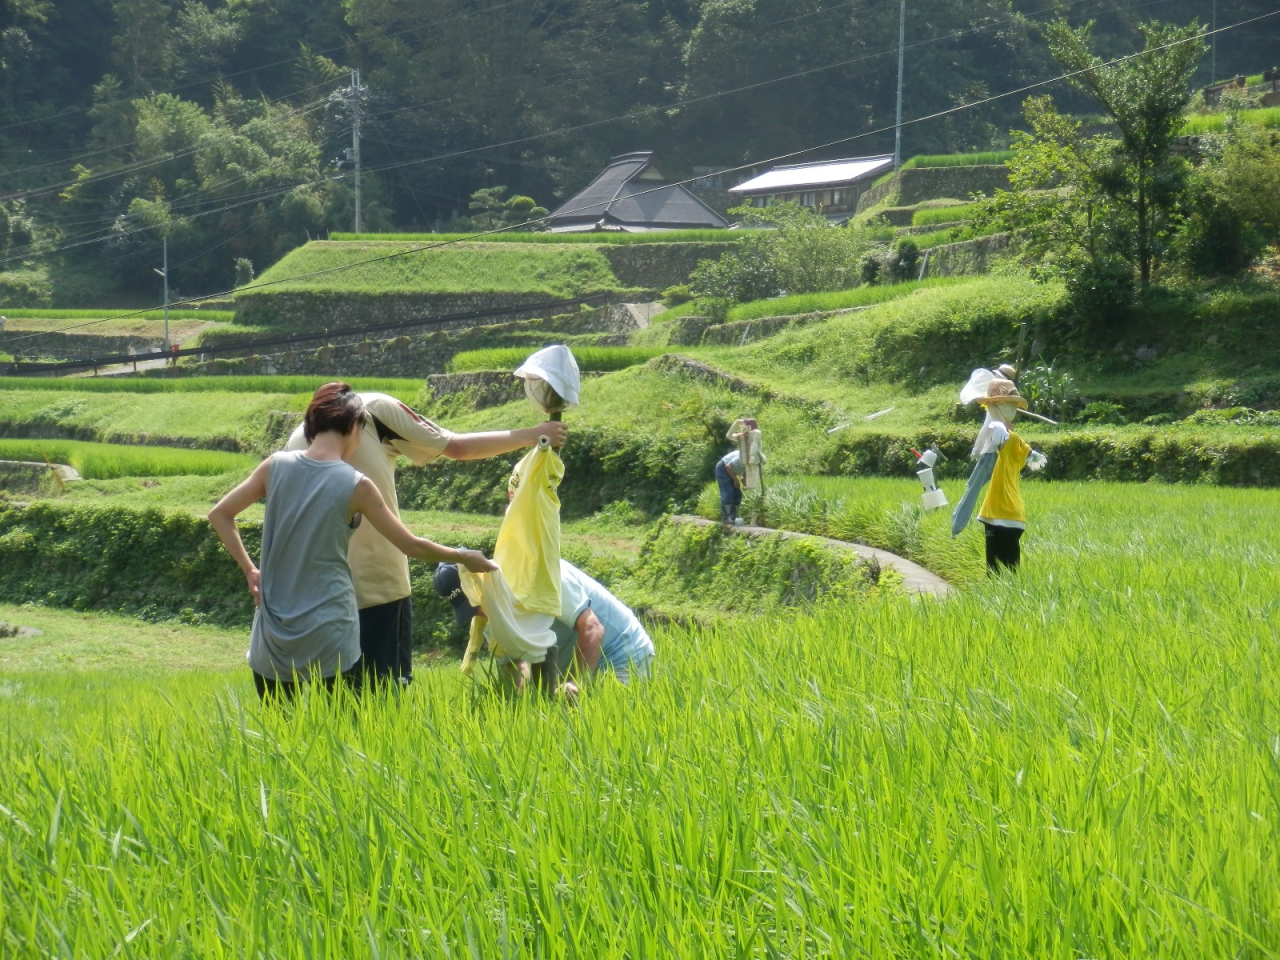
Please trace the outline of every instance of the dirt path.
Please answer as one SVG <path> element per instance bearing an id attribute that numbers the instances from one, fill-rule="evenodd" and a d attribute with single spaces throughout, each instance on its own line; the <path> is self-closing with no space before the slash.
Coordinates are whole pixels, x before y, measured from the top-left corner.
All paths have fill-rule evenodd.
<path id="1" fill-rule="evenodd" d="M 954 593 L 955 587 L 921 566 L 887 551 L 860 544 L 789 531 L 747 525 L 727 528 L 727 532 L 752 537 L 776 536 L 785 539 L 804 539 L 817 541 L 830 546 L 850 551 L 867 560 L 875 560 L 884 568 L 893 570 L 903 577 L 903 590 L 909 594 L 945 597 Z M 719 523 L 702 518 L 684 515 L 671 517 L 671 522 L 708 527 L 712 526 L 721 527 Z"/>

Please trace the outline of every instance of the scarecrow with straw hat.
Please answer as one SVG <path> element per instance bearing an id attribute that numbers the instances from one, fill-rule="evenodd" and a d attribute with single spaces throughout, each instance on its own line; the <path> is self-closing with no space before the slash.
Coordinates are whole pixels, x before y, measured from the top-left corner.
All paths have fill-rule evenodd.
<path id="1" fill-rule="evenodd" d="M 954 537 L 967 525 L 983 486 L 988 488 L 978 512 L 978 520 L 984 525 L 986 563 L 992 573 L 1002 566 L 1014 571 L 1020 563 L 1020 540 L 1026 526 L 1025 510 L 1020 490 L 1020 475 L 1025 465 L 1034 471 L 1041 469 L 1048 460 L 1042 453 L 1036 452 L 1011 429 L 1017 412 L 1039 419 L 1048 420 L 1028 412 L 1026 400 L 1021 397 L 1011 376 L 1015 371 L 1002 366 L 998 371 L 976 370 L 960 394 L 961 403 L 976 402 L 985 408 L 986 417 L 972 452 L 978 461 L 966 487 L 965 493 L 953 514 L 952 532 Z"/>

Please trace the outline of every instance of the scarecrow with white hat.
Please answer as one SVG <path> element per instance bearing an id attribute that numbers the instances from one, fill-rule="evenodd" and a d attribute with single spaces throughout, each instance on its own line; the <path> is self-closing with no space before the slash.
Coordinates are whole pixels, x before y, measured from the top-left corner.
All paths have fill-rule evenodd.
<path id="1" fill-rule="evenodd" d="M 1035 451 L 1011 429 L 1017 412 L 1046 420 L 1028 412 L 1026 400 L 1021 397 L 1011 377 L 1012 368 L 1001 367 L 998 371 L 976 370 L 960 394 L 961 403 L 976 402 L 985 408 L 986 418 L 971 453 L 978 461 L 969 479 L 965 492 L 953 515 L 952 533 L 955 537 L 967 524 L 983 487 L 988 489 L 978 512 L 978 520 L 984 525 L 987 567 L 994 573 L 1002 566 L 1016 570 L 1020 561 L 1020 539 L 1026 527 L 1025 509 L 1020 491 L 1020 474 L 1025 465 L 1037 471 L 1047 463 L 1047 457 Z"/>

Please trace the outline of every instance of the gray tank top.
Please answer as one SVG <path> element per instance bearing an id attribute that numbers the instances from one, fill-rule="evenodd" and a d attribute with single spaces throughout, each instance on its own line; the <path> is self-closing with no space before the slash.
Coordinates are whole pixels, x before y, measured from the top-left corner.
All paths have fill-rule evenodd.
<path id="1" fill-rule="evenodd" d="M 261 602 L 253 620 L 248 657 L 249 666 L 260 675 L 285 681 L 329 676 L 350 669 L 360 657 L 358 614 L 348 556 L 348 542 L 354 527 L 347 522 L 351 496 L 362 475 L 344 461 L 315 461 L 298 452 L 282 452 L 270 457 L 260 565 Z"/>

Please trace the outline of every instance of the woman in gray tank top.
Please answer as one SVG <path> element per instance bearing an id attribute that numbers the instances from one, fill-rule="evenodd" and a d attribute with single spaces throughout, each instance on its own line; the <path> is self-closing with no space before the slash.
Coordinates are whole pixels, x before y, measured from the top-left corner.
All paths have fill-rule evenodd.
<path id="1" fill-rule="evenodd" d="M 225 547 L 242 569 L 256 606 L 247 658 L 260 696 L 293 695 L 295 682 L 321 679 L 331 688 L 337 678 L 358 679 L 360 650 L 357 606 L 347 555 L 349 537 L 363 516 L 375 529 L 411 558 L 459 563 L 478 573 L 496 568 L 481 552 L 445 547 L 411 533 L 386 506 L 375 484 L 344 461 L 357 449 L 366 417 L 362 402 L 346 383 L 334 382 L 317 389 L 303 421 L 307 450 L 273 454 L 210 511 L 209 520 Z M 238 514 L 265 496 L 266 500 L 260 568 L 256 567 L 244 547 L 235 523 Z"/>

